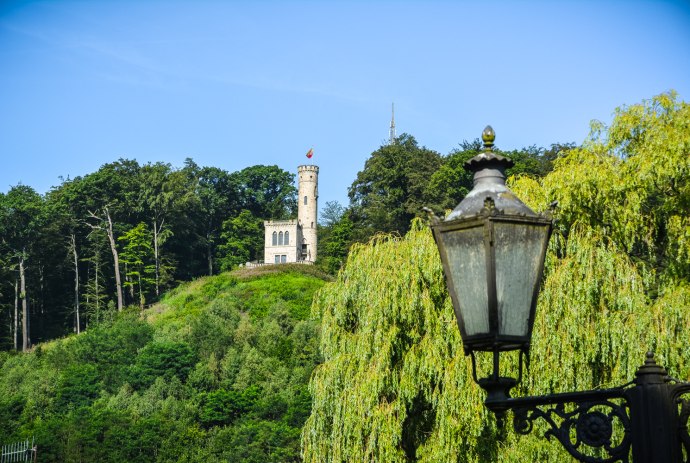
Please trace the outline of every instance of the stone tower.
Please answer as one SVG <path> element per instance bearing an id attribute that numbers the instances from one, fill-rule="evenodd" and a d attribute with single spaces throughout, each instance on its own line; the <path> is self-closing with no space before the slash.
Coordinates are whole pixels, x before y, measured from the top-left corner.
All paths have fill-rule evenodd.
<path id="1" fill-rule="evenodd" d="M 313 262 L 317 259 L 317 222 L 318 200 L 318 177 L 319 167 L 314 165 L 303 165 L 298 167 L 298 223 L 301 228 L 301 255 L 303 260 Z"/>

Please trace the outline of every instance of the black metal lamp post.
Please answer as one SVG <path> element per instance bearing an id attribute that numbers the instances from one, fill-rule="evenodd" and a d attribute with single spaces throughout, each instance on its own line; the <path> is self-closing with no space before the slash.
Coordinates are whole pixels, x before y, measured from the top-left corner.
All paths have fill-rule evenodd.
<path id="1" fill-rule="evenodd" d="M 611 389 L 556 394 L 533 397 L 511 398 L 510 391 L 521 379 L 523 361 L 528 356 L 537 299 L 552 222 L 550 214 L 535 214 L 505 186 L 505 170 L 513 165 L 512 160 L 492 152 L 495 133 L 489 125 L 483 130 L 484 151 L 464 164 L 474 175 L 474 187 L 464 200 L 442 221 L 435 219 L 431 227 L 438 248 L 466 354 L 472 358 L 474 380 L 487 392 L 485 406 L 501 416 L 512 409 L 514 430 L 528 435 L 535 420 L 542 419 L 551 427 L 545 435 L 556 437 L 571 455 L 583 462 L 629 462 L 631 452 L 634 463 L 690 463 L 690 437 L 687 427 L 690 410 L 690 401 L 681 398 L 690 388 L 690 384 L 671 379 L 663 367 L 657 365 L 651 352 L 631 384 Z M 519 378 L 500 376 L 499 362 L 502 352 L 518 350 Z M 493 370 L 489 377 L 477 379 L 475 352 L 493 353 Z"/>

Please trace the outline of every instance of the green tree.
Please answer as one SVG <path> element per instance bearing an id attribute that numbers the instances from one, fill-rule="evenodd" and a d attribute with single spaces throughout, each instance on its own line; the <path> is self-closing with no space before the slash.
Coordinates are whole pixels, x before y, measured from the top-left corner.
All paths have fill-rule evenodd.
<path id="1" fill-rule="evenodd" d="M 442 166 L 431 175 L 425 194 L 428 199 L 426 206 L 432 208 L 441 216 L 445 210 L 452 210 L 467 194 L 472 189 L 473 183 L 472 175 L 464 169 L 464 163 L 479 153 L 482 148 L 481 140 L 476 139 L 471 142 L 464 141 L 455 149 L 444 158 Z"/>
<path id="2" fill-rule="evenodd" d="M 63 409 L 77 408 L 88 405 L 96 399 L 102 387 L 101 378 L 96 365 L 89 363 L 83 364 L 72 364 L 61 373 L 56 395 L 58 408 Z"/>
<path id="3" fill-rule="evenodd" d="M 565 236 L 575 223 L 583 223 L 610 238 L 648 271 L 652 272 L 663 280 L 652 286 L 653 291 L 666 278 L 681 278 L 687 280 L 690 273 L 690 216 L 687 212 L 690 201 L 689 163 L 687 153 L 690 137 L 686 124 L 690 113 L 690 105 L 678 101 L 675 93 L 660 95 L 643 103 L 617 109 L 613 123 L 608 127 L 598 121 L 593 124 L 591 136 L 580 149 L 573 149 L 565 156 L 555 161 L 556 170 L 544 180 L 544 191 L 539 199 L 543 202 L 553 198 L 559 201 L 560 228 Z"/>
<path id="4" fill-rule="evenodd" d="M 262 219 L 252 216 L 251 212 L 245 209 L 236 217 L 226 220 L 223 224 L 221 236 L 221 244 L 218 248 L 219 261 L 222 271 L 230 270 L 241 264 L 261 258 L 263 255 L 264 240 Z"/>
<path id="5" fill-rule="evenodd" d="M 173 170 L 170 165 L 159 162 L 154 164 L 147 164 L 141 167 L 141 187 L 138 200 L 138 205 L 151 228 L 153 245 L 155 293 L 156 297 L 160 296 L 161 287 L 170 281 L 173 270 L 170 260 L 165 258 L 162 247 L 173 234 L 173 216 L 181 213 L 191 206 L 193 192 L 187 183 L 185 175 L 181 172 Z"/>
<path id="6" fill-rule="evenodd" d="M 137 290 L 140 308 L 143 309 L 146 301 L 146 295 L 149 289 L 156 286 L 157 280 L 155 279 L 156 273 L 154 250 L 152 244 L 152 236 L 145 223 L 139 223 L 138 225 L 124 233 L 117 239 L 124 244 L 121 253 L 122 262 L 127 268 L 126 275 L 128 278 L 125 282 L 125 287 L 131 287 Z"/>
<path id="7" fill-rule="evenodd" d="M 354 225 L 348 214 L 343 214 L 338 221 L 326 227 L 322 228 L 323 232 L 320 241 L 320 247 L 319 258 L 317 264 L 329 273 L 334 274 L 344 265 L 353 239 L 354 231 Z"/>
<path id="8" fill-rule="evenodd" d="M 239 188 L 239 200 L 241 208 L 250 211 L 253 216 L 264 220 L 271 219 L 275 220 L 286 219 L 295 213 L 297 208 L 296 189 L 294 185 L 294 175 L 276 166 L 255 165 L 244 169 L 231 175 Z"/>
<path id="9" fill-rule="evenodd" d="M 415 138 L 407 134 L 402 134 L 393 144 L 382 146 L 371 154 L 362 171 L 358 172 L 357 177 L 348 190 L 352 211 L 352 219 L 359 234 L 358 239 L 363 240 L 378 232 L 395 232 L 403 234 L 409 229 L 411 220 L 422 212 L 425 202 L 424 193 L 430 177 L 442 164 L 441 154 L 423 147 L 419 147 Z"/>
<path id="10" fill-rule="evenodd" d="M 98 243 L 99 236 L 95 234 L 91 234 L 87 251 L 89 255 L 81 260 L 87 264 L 85 289 L 83 295 L 83 306 L 88 317 L 87 320 L 91 320 L 97 323 L 101 320 L 107 308 L 107 298 L 103 269 L 104 265 L 102 251 L 104 248 L 104 242 Z M 106 238 L 101 234 L 102 241 Z"/>
<path id="11" fill-rule="evenodd" d="M 193 180 L 195 185 L 194 192 L 197 206 L 194 210 L 198 225 L 198 230 L 196 239 L 200 241 L 205 254 L 206 268 L 209 275 L 213 275 L 216 270 L 215 265 L 215 255 L 223 222 L 234 215 L 238 210 L 239 198 L 238 187 L 234 178 L 224 170 L 212 167 L 200 168 L 188 158 L 184 171 Z"/>
<path id="12" fill-rule="evenodd" d="M 84 259 L 83 253 L 89 242 L 88 236 L 89 228 L 83 223 L 83 218 L 86 213 L 86 209 L 80 209 L 80 201 L 75 195 L 77 190 L 74 186 L 74 181 L 66 180 L 57 188 L 53 188 L 46 196 L 46 208 L 51 224 L 58 230 L 55 234 L 59 237 L 56 241 L 66 248 L 67 259 L 73 278 L 72 288 L 73 286 L 72 306 L 74 331 L 80 333 L 83 323 L 87 321 L 83 315 L 82 305 L 83 267 L 82 263 Z"/>
<path id="13" fill-rule="evenodd" d="M 136 360 L 132 366 L 130 374 L 132 381 L 132 385 L 138 388 L 145 388 L 149 386 L 159 377 L 168 380 L 174 377 L 182 381 L 186 380 L 196 362 L 196 356 L 188 344 L 180 342 L 160 341 L 147 344 L 138 354 Z"/>
<path id="14" fill-rule="evenodd" d="M 117 391 L 123 383 L 128 380 L 127 373 L 128 368 L 139 352 L 152 340 L 153 330 L 150 324 L 140 319 L 138 314 L 126 312 L 111 321 L 102 322 L 83 333 L 75 339 L 69 350 L 69 355 L 58 355 L 51 358 L 53 362 L 63 362 L 90 363 L 98 365 L 98 369 L 104 388 L 110 392 Z"/>
<path id="15" fill-rule="evenodd" d="M 260 397 L 260 391 L 256 386 L 252 386 L 242 391 L 229 391 L 222 389 L 217 390 L 203 395 L 200 415 L 200 419 L 203 425 L 207 427 L 231 424 L 243 415 L 248 413 L 254 408 Z"/>
<path id="16" fill-rule="evenodd" d="M 337 223 L 344 215 L 346 211 L 345 207 L 337 201 L 327 201 L 325 205 L 322 209 L 320 213 L 320 225 L 325 227 L 329 227 Z"/>

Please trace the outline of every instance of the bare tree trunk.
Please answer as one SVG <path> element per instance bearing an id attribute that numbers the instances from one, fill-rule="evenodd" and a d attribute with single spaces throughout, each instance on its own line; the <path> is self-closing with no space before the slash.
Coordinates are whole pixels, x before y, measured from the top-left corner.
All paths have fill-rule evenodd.
<path id="1" fill-rule="evenodd" d="M 42 316 L 44 313 L 44 298 L 45 300 L 44 293 L 44 267 L 42 263 L 40 263 L 38 269 L 39 269 L 40 291 L 40 312 Z"/>
<path id="2" fill-rule="evenodd" d="M 85 319 L 85 330 L 88 330 L 89 321 L 91 317 L 88 313 L 90 306 L 91 308 L 90 301 L 89 283 L 90 279 L 90 268 L 87 264 L 86 272 L 87 271 L 86 279 L 86 283 L 85 302 L 87 312 L 87 316 Z"/>
<path id="3" fill-rule="evenodd" d="M 74 280 L 75 284 L 74 289 L 75 290 L 74 297 L 74 303 L 76 319 L 76 333 L 79 334 L 81 325 L 80 324 L 80 309 L 79 286 L 79 279 L 78 256 L 76 244 L 76 238 L 73 232 L 70 237 L 71 241 L 70 244 L 73 257 L 74 269 Z"/>
<path id="4" fill-rule="evenodd" d="M 154 241 L 154 247 L 155 269 L 155 289 L 157 298 L 160 294 L 159 289 L 160 271 L 159 250 L 159 246 L 158 237 L 160 230 L 163 227 L 164 221 L 161 222 L 160 229 L 156 219 L 153 223 Z"/>
<path id="5" fill-rule="evenodd" d="M 207 254 L 208 264 L 209 276 L 213 276 L 213 265 L 212 252 L 212 248 L 210 234 L 207 234 Z"/>
<path id="6" fill-rule="evenodd" d="M 100 304 L 99 281 L 99 261 L 100 257 L 96 257 L 98 258 L 95 261 L 95 295 L 96 299 L 95 303 L 96 307 L 96 312 L 100 317 Z"/>
<path id="7" fill-rule="evenodd" d="M 129 274 L 128 265 L 126 261 L 124 265 L 125 267 L 125 286 L 128 287 L 130 299 L 133 303 L 135 297 L 134 288 L 134 284 Z"/>
<path id="8" fill-rule="evenodd" d="M 19 261 L 20 281 L 20 296 L 22 300 L 22 349 L 25 353 L 29 348 L 29 327 L 28 306 L 28 302 L 26 292 L 25 272 L 24 263 L 24 256 L 22 256 Z"/>
<path id="9" fill-rule="evenodd" d="M 94 229 L 103 230 L 103 222 L 106 222 L 107 226 L 105 228 L 106 234 L 109 240 L 111 251 L 113 256 L 114 266 L 114 270 L 116 285 L 117 307 L 118 312 L 122 311 L 123 307 L 123 298 L 122 285 L 119 264 L 119 257 L 114 236 L 112 219 L 109 213 L 108 207 L 104 207 L 103 212 L 105 215 L 105 219 L 96 215 L 93 212 L 89 211 L 90 218 L 97 219 L 100 224 L 96 225 L 90 224 L 91 228 Z"/>
<path id="10" fill-rule="evenodd" d="M 104 211 L 106 215 L 107 223 L 107 235 L 109 240 L 114 262 L 114 269 L 116 285 L 117 307 L 118 312 L 122 311 L 123 307 L 123 298 L 122 285 L 119 264 L 119 257 L 114 236 L 112 220 L 106 207 Z"/>
<path id="11" fill-rule="evenodd" d="M 14 338 L 13 331 L 13 325 L 12 308 L 13 307 L 9 306 L 8 311 L 8 317 L 9 323 L 8 327 L 9 331 L 11 337 Z"/>
<path id="12" fill-rule="evenodd" d="M 14 350 L 17 351 L 18 349 L 18 316 L 19 294 L 18 281 L 15 277 L 15 283 L 14 288 L 15 292 L 14 309 L 14 321 L 13 338 Z"/>
<path id="13" fill-rule="evenodd" d="M 140 310 L 142 310 L 143 312 L 145 299 L 142 290 L 141 271 L 138 276 L 139 296 Z"/>

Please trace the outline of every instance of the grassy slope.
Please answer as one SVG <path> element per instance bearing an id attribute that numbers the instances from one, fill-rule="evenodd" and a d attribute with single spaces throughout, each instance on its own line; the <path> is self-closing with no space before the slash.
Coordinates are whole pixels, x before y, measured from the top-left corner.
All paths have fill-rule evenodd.
<path id="1" fill-rule="evenodd" d="M 28 436 L 36 436 L 41 461 L 241 461 L 299 461 L 299 430 L 311 406 L 305 384 L 318 361 L 318 324 L 308 318 L 313 294 L 330 278 L 310 266 L 286 265 L 238 271 L 200 279 L 181 285 L 142 315 L 135 310 L 79 335 L 43 344 L 24 356 L 0 352 L 0 443 L 12 442 Z"/>
<path id="2" fill-rule="evenodd" d="M 333 278 L 312 266 L 286 264 L 279 266 L 267 266 L 250 269 L 241 269 L 212 277 L 204 277 L 182 285 L 166 294 L 161 302 L 145 312 L 147 318 L 158 326 L 173 325 L 179 327 L 188 318 L 198 316 L 200 312 L 219 304 L 235 304 L 254 319 L 265 316 L 270 307 L 278 303 L 285 303 L 294 318 L 302 320 L 308 318 L 313 294 L 325 281 L 329 281 Z"/>

